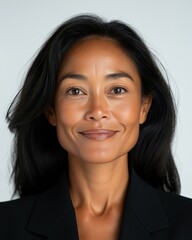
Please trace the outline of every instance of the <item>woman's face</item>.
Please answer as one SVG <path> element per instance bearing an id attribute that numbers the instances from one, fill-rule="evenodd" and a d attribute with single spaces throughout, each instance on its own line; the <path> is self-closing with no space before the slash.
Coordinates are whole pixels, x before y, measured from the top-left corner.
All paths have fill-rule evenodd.
<path id="1" fill-rule="evenodd" d="M 48 117 L 50 123 L 56 127 L 58 139 L 62 147 L 68 152 L 69 158 L 74 158 L 81 161 L 96 163 L 104 163 L 116 160 L 120 158 L 127 158 L 127 153 L 133 148 L 137 141 L 139 133 L 139 125 L 145 121 L 150 103 L 150 99 L 141 97 L 141 82 L 135 66 L 131 60 L 118 45 L 114 40 L 99 38 L 90 38 L 79 42 L 68 52 L 63 61 L 59 72 L 58 79 L 59 83 L 55 99 L 55 107 L 49 112 Z"/>

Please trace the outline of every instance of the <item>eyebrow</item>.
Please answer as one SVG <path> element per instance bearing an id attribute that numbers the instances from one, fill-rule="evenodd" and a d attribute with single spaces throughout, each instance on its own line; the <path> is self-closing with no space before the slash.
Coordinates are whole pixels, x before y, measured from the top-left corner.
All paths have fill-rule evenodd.
<path id="1" fill-rule="evenodd" d="M 85 75 L 75 74 L 66 74 L 60 78 L 60 81 L 65 80 L 63 79 L 69 78 L 79 80 L 87 80 L 87 77 L 83 76 Z"/>
<path id="2" fill-rule="evenodd" d="M 127 78 L 133 81 L 134 81 L 131 75 L 125 72 L 116 72 L 118 73 L 113 73 L 106 76 L 106 79 L 114 79 L 123 78 Z"/>
<path id="3" fill-rule="evenodd" d="M 112 73 L 105 76 L 106 81 L 107 80 L 111 80 L 109 79 L 113 80 L 121 78 L 127 78 L 133 81 L 134 81 L 131 75 L 125 72 L 119 72 L 115 73 Z M 59 81 L 60 83 L 63 80 L 67 79 L 67 78 L 79 80 L 87 80 L 87 77 L 83 75 L 79 74 L 72 74 L 68 73 L 70 74 L 66 74 L 61 77 Z"/>

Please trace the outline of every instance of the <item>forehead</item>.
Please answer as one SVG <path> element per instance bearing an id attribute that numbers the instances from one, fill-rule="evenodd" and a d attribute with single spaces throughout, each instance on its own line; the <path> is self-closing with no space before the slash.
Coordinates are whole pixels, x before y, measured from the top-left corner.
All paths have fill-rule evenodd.
<path id="1" fill-rule="evenodd" d="M 131 72 L 135 75 L 139 75 L 138 74 L 135 64 L 125 51 L 119 44 L 118 42 L 114 40 L 109 38 L 95 37 L 90 37 L 79 41 L 72 46 L 64 56 L 61 66 L 60 72 L 86 71 L 92 68 L 102 69 L 108 71 L 126 71 Z"/>
<path id="2" fill-rule="evenodd" d="M 89 36 L 76 42 L 70 50 L 69 53 L 72 52 L 78 51 L 78 52 L 82 50 L 82 49 L 86 49 L 90 51 L 94 51 L 95 49 L 100 50 L 98 49 L 106 50 L 103 52 L 106 52 L 108 50 L 115 50 L 115 49 L 123 52 L 123 49 L 122 49 L 117 41 L 111 38 L 95 36 Z"/>
<path id="3" fill-rule="evenodd" d="M 69 49 L 65 55 L 63 60 L 66 61 L 70 59 L 68 58 L 75 57 L 78 55 L 82 55 L 88 56 L 88 54 L 90 58 L 90 55 L 97 57 L 100 55 L 103 56 L 101 57 L 112 55 L 110 56 L 117 55 L 126 58 L 130 58 L 120 46 L 118 42 L 114 40 L 109 38 L 99 37 L 92 36 L 78 41 Z"/>

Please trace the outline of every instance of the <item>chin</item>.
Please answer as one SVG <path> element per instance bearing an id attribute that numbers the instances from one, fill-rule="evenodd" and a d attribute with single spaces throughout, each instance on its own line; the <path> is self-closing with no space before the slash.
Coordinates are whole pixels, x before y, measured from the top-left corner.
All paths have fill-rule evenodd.
<path id="1" fill-rule="evenodd" d="M 84 156 L 78 156 L 79 160 L 89 163 L 98 164 L 103 164 L 110 163 L 116 161 L 118 161 L 120 159 L 126 159 L 127 161 L 127 153 L 125 154 L 119 155 L 113 154 L 115 155 L 109 155 L 108 152 L 106 153 L 107 152 L 103 153 L 101 152 L 96 154 L 92 153 L 87 155 L 88 156 L 82 155 Z"/>

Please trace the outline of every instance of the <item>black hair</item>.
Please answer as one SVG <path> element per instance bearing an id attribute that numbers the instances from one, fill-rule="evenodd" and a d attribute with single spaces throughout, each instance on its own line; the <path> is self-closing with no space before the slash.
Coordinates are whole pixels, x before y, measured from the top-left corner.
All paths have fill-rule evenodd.
<path id="1" fill-rule="evenodd" d="M 6 118 L 9 124 L 9 129 L 14 133 L 13 166 L 12 176 L 14 180 L 15 192 L 22 197 L 40 192 L 48 188 L 67 167 L 67 153 L 60 145 L 58 141 L 55 128 L 50 125 L 44 113 L 46 108 L 54 104 L 55 95 L 57 84 L 57 76 L 62 60 L 66 53 L 76 42 L 87 37 L 95 36 L 114 39 L 134 62 L 141 80 L 142 92 L 143 96 L 148 95 L 152 97 L 152 102 L 147 119 L 140 127 L 140 132 L 138 141 L 134 148 L 128 153 L 129 157 L 129 163 L 141 177 L 154 187 L 169 192 L 180 193 L 180 181 L 176 166 L 171 151 L 171 145 L 176 123 L 175 105 L 170 87 L 164 78 L 153 55 L 149 50 L 143 40 L 135 30 L 126 24 L 120 21 L 106 21 L 99 17 L 94 15 L 79 15 L 68 20 L 58 27 L 41 48 L 34 60 L 26 75 L 24 83 L 21 89 L 13 101 L 7 112 Z"/>

